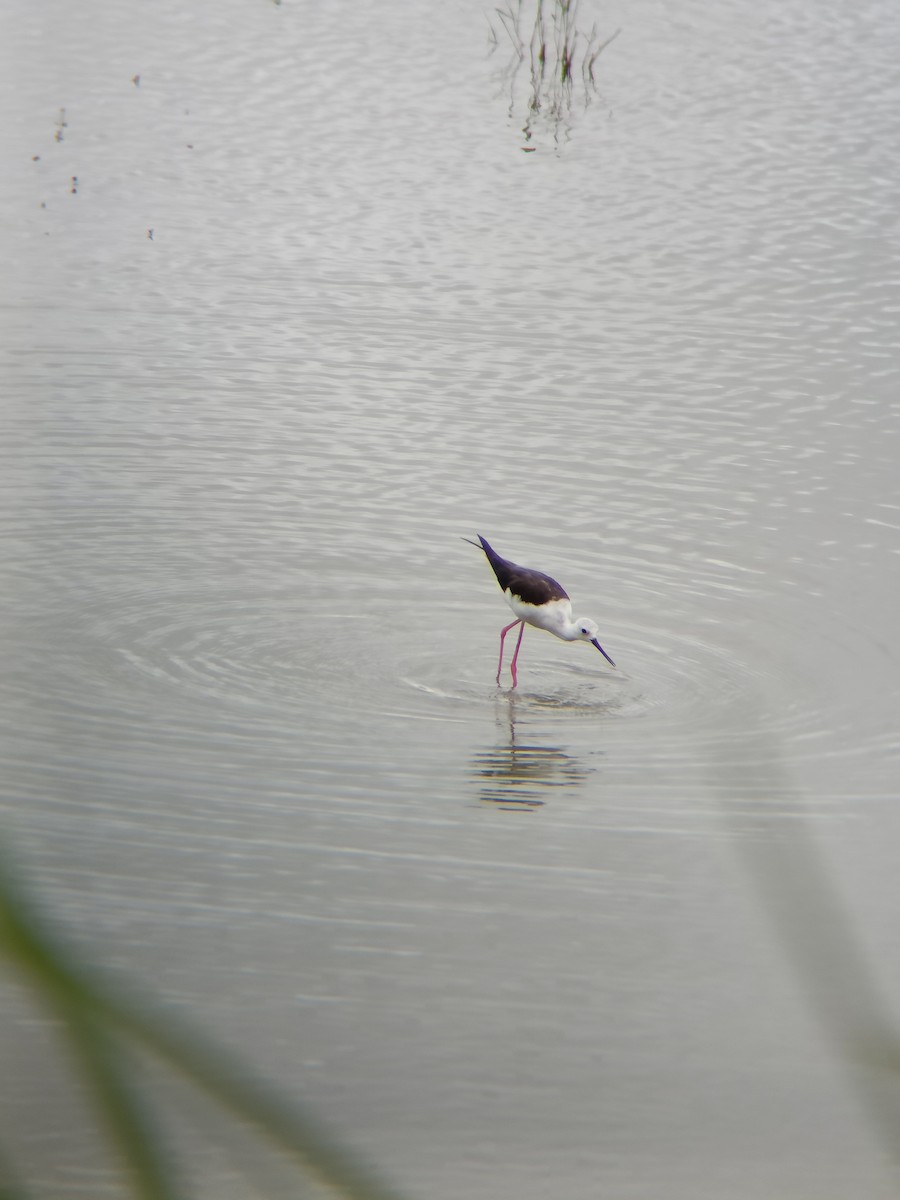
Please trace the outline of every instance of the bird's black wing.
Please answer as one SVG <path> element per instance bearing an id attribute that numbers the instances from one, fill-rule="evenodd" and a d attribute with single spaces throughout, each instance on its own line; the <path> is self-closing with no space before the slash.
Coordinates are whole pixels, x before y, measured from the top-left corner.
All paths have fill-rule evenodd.
<path id="1" fill-rule="evenodd" d="M 554 600 L 569 599 L 568 595 L 558 582 L 546 574 L 521 566 L 503 558 L 495 552 L 488 542 L 481 535 L 477 535 L 481 546 L 494 572 L 503 591 L 509 591 L 525 603 L 536 605 L 541 605 Z"/>

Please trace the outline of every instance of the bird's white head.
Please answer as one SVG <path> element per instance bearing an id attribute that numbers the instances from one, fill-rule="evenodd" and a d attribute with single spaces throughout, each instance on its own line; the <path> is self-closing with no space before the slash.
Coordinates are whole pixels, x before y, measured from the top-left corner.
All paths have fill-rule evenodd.
<path id="1" fill-rule="evenodd" d="M 595 622 L 586 618 L 573 620 L 571 628 L 574 634 L 571 640 L 581 640 L 593 644 L 609 662 L 611 666 L 615 667 L 615 663 L 603 648 L 598 639 L 599 628 Z"/>
<path id="2" fill-rule="evenodd" d="M 576 632 L 575 640 L 593 641 L 598 636 L 599 628 L 597 624 L 591 620 L 586 618 L 573 620 L 573 622 Z"/>

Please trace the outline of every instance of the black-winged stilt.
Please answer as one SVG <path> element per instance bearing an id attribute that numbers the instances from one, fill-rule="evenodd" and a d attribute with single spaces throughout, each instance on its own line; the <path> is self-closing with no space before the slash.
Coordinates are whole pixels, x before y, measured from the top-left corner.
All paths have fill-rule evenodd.
<path id="1" fill-rule="evenodd" d="M 517 686 L 516 664 L 526 623 L 549 632 L 566 641 L 586 641 L 595 646 L 614 668 L 615 664 L 597 639 L 598 627 L 591 619 L 573 619 L 570 597 L 558 582 L 544 573 L 515 564 L 497 554 L 483 536 L 479 534 L 477 543 L 467 538 L 462 539 L 483 549 L 510 607 L 516 615 L 516 620 L 502 629 L 500 637 L 500 652 L 496 683 L 500 684 L 505 636 L 517 624 L 521 626 L 510 669 L 513 689 Z"/>

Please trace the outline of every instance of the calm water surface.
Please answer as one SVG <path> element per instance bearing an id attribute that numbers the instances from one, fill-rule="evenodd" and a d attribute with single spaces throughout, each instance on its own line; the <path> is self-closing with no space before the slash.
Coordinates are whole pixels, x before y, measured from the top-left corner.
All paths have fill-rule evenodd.
<path id="1" fill-rule="evenodd" d="M 884 0 L 660 6 L 646 0 L 582 7 L 580 25 L 618 36 L 596 62 L 597 88 L 533 86 L 478 4 L 161 4 L 148 9 L 15 4 L 3 44 L 3 310 L 3 830 L 43 897 L 92 960 L 124 971 L 234 1047 L 374 1159 L 410 1196 L 496 1200 L 894 1196 L 899 1117 L 896 1040 L 898 627 L 898 254 L 900 13 Z M 11 979 L 5 987 L 3 1137 L 25 1176 L 56 1197 L 122 1194 L 47 1027 Z M 494 686 L 498 631 L 509 615 L 482 555 L 459 539 L 481 531 L 502 554 L 560 577 L 620 668 L 612 673 L 595 651 L 526 632 L 517 693 Z M 204 1197 L 257 1195 L 219 1129 L 190 1141 L 191 1180 Z M 294 1195 L 295 1181 L 276 1176 L 263 1194 Z"/>

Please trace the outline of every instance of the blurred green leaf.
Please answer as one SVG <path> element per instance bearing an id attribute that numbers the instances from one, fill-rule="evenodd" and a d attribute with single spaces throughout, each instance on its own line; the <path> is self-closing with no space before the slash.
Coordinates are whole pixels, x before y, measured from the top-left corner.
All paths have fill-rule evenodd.
<path id="1" fill-rule="evenodd" d="M 40 915 L 4 856 L 0 854 L 0 953 L 20 968 L 62 1022 L 77 1051 L 84 1072 L 104 1112 L 119 1152 L 130 1165 L 138 1195 L 144 1200 L 176 1200 L 169 1163 L 145 1102 L 134 1087 L 128 1056 L 123 1051 L 122 1039 L 132 1039 L 207 1093 L 224 1108 L 251 1126 L 330 1188 L 351 1200 L 403 1200 L 400 1194 L 343 1145 L 307 1109 L 286 1100 L 280 1092 L 225 1049 L 171 1014 L 139 997 L 121 983 L 84 964 Z M 0 1200 L 28 1200 L 20 1191 L 7 1189 Z"/>

